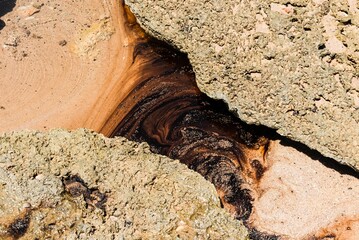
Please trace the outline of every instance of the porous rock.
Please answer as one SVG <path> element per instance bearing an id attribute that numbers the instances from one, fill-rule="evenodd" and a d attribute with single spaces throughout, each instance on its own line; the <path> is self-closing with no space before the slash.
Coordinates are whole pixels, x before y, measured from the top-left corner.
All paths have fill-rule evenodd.
<path id="1" fill-rule="evenodd" d="M 32 131 L 26 132 L 4 133 L 0 137 L 0 239 L 11 239 L 23 236 L 23 239 L 44 239 L 49 237 L 56 239 L 173 239 L 177 237 L 183 239 L 246 239 L 247 233 L 241 222 L 234 220 L 220 205 L 214 187 L 198 174 L 178 162 L 159 155 L 152 154 L 146 144 L 138 144 L 122 138 L 109 139 L 88 130 L 81 129 L 73 132 L 61 130 L 52 130 L 46 133 Z"/>
<path id="2" fill-rule="evenodd" d="M 306 1 L 302 0 L 250 1 L 229 0 L 219 1 L 188 0 L 181 3 L 163 0 L 127 0 L 126 2 L 137 17 L 143 28 L 156 37 L 166 41 L 187 53 L 195 71 L 199 88 L 211 97 L 224 100 L 241 119 L 252 124 L 262 124 L 278 130 L 280 134 L 303 143 L 325 155 L 358 169 L 359 165 L 359 37 L 359 13 L 357 1 L 323 0 Z"/>

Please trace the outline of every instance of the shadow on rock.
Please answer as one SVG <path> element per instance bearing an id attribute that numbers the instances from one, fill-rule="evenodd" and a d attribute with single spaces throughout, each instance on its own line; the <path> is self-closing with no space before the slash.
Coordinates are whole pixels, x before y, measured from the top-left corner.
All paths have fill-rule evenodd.
<path id="1" fill-rule="evenodd" d="M 4 16 L 7 13 L 11 11 L 12 11 L 16 4 L 16 0 L 0 0 L 0 17 Z M 6 24 L 5 23 L 4 21 L 0 19 L 0 30 L 4 28 Z"/>

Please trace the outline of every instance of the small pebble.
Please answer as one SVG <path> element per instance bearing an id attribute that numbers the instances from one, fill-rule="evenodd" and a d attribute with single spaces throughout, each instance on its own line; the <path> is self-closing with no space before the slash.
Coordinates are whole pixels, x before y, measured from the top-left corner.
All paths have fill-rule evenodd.
<path id="1" fill-rule="evenodd" d="M 29 5 L 27 6 L 22 6 L 17 9 L 17 11 L 20 17 L 29 17 L 40 11 L 40 9 L 34 7 L 34 6 Z"/>
<path id="2" fill-rule="evenodd" d="M 67 43 L 67 41 L 65 40 L 61 40 L 59 43 L 60 46 L 65 46 Z"/>
<path id="3" fill-rule="evenodd" d="M 44 3 L 38 4 L 40 3 L 34 3 L 33 6 L 34 7 L 37 9 L 42 9 L 40 8 L 44 6 Z"/>
<path id="4" fill-rule="evenodd" d="M 31 204 L 27 202 L 25 204 L 24 202 L 23 208 L 31 208 Z"/>

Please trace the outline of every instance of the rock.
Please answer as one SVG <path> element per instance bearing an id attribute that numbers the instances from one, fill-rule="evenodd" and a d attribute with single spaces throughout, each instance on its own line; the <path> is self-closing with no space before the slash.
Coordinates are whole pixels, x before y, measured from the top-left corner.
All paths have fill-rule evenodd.
<path id="1" fill-rule="evenodd" d="M 16 47 L 17 47 L 20 41 L 20 38 L 18 36 L 10 35 L 6 41 L 4 43 L 5 46 Z"/>
<path id="2" fill-rule="evenodd" d="M 332 161 L 333 165 L 322 156 L 313 154 L 303 148 L 299 148 L 282 141 L 272 141 L 266 156 L 269 165 L 258 185 L 259 196 L 253 201 L 253 210 L 250 221 L 258 231 L 267 232 L 278 235 L 285 239 L 324 239 L 328 235 L 338 240 L 359 239 L 359 175 L 349 168 L 340 168 L 338 163 Z M 350 233 L 351 238 L 347 238 Z"/>
<path id="3" fill-rule="evenodd" d="M 74 52 L 79 55 L 84 57 L 85 56 L 89 57 L 94 58 L 98 55 L 99 50 L 94 47 L 101 41 L 109 40 L 111 36 L 114 32 L 114 28 L 111 24 L 111 21 L 108 19 L 101 19 L 94 23 L 87 29 L 82 32 L 77 38 L 71 47 Z"/>
<path id="4" fill-rule="evenodd" d="M 84 129 L 75 131 L 53 130 L 47 133 L 37 132 L 17 132 L 0 135 L 0 239 L 23 237 L 27 239 L 61 238 L 75 239 L 173 239 L 177 237 L 184 239 L 244 239 L 248 233 L 241 223 L 235 220 L 220 206 L 214 187 L 198 174 L 178 162 L 159 155 L 151 154 L 147 145 L 134 143 L 122 138 L 109 139 Z"/>
<path id="5" fill-rule="evenodd" d="M 66 40 L 63 40 L 59 41 L 59 43 L 60 46 L 64 46 L 68 43 L 67 42 Z"/>
<path id="6" fill-rule="evenodd" d="M 17 11 L 20 17 L 29 17 L 39 12 L 41 7 L 38 7 L 38 5 L 34 6 L 32 5 L 28 5 L 26 6 L 22 6 L 17 9 Z"/>
<path id="7" fill-rule="evenodd" d="M 265 125 L 278 130 L 280 134 L 301 142 L 325 155 L 355 168 L 359 170 L 359 113 L 358 106 L 359 92 L 353 83 L 357 81 L 359 69 L 358 41 L 359 31 L 359 13 L 354 1 L 343 2 L 339 0 L 327 1 L 309 1 L 296 0 L 271 2 L 265 1 L 198 1 L 190 0 L 183 4 L 169 1 L 139 0 L 128 0 L 127 3 L 138 19 L 143 28 L 156 37 L 166 41 L 188 54 L 196 75 L 199 88 L 212 98 L 223 99 L 240 118 L 248 123 Z"/>

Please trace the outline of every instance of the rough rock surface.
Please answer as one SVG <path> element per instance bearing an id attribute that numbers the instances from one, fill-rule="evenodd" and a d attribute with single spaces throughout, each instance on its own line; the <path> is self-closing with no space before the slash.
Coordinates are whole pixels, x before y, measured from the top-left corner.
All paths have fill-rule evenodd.
<path id="1" fill-rule="evenodd" d="M 109 139 L 89 131 L 81 129 L 74 132 L 55 130 L 45 133 L 35 131 L 3 134 L 0 139 L 0 239 L 10 239 L 22 236 L 26 239 L 60 239 L 173 239 L 177 237 L 184 239 L 246 239 L 247 231 L 240 222 L 233 219 L 220 205 L 214 187 L 199 175 L 178 162 L 159 155 L 151 154 L 147 145 L 134 143 L 122 138 Z M 76 182 L 66 182 L 72 175 Z"/>
<path id="2" fill-rule="evenodd" d="M 359 179 L 357 174 L 349 168 L 343 168 L 339 171 L 337 162 L 331 166 L 325 158 L 305 148 L 293 145 L 283 140 L 271 142 L 266 158 L 269 166 L 258 184 L 259 193 L 253 204 L 253 210 L 250 220 L 257 230 L 282 236 L 285 239 L 323 239 L 352 240 L 359 239 Z"/>
<path id="3" fill-rule="evenodd" d="M 236 112 L 241 119 L 249 123 L 261 124 L 277 129 L 279 133 L 301 142 L 328 156 L 359 169 L 359 44 L 359 12 L 356 0 L 320 0 L 306 1 L 302 0 L 250 1 L 229 0 L 219 1 L 202 1 L 188 0 L 182 3 L 160 0 L 127 0 L 126 2 L 135 14 L 143 27 L 154 36 L 170 43 L 187 53 L 194 68 L 200 89 L 211 97 L 225 100 L 231 109 Z"/>

